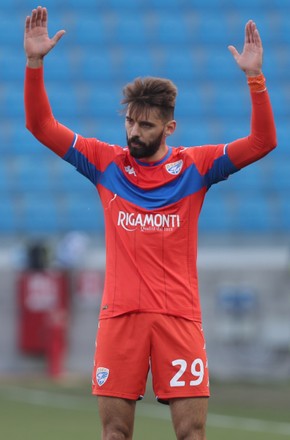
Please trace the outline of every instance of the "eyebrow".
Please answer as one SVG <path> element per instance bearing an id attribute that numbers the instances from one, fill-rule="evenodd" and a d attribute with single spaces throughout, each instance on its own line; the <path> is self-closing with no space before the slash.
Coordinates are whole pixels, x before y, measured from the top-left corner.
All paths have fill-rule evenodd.
<path id="1" fill-rule="evenodd" d="M 152 127 L 156 126 L 156 123 L 146 120 L 137 120 L 136 122 L 140 125 L 145 125 L 152 126 Z M 126 119 L 129 120 L 133 120 L 135 119 L 128 115 L 126 115 Z"/>

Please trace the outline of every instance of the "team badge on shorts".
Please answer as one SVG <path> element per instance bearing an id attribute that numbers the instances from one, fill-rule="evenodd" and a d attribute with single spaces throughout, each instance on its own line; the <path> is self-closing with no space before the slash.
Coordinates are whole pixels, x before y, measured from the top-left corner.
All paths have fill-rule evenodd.
<path id="1" fill-rule="evenodd" d="M 182 168 L 183 164 L 183 160 L 179 160 L 179 161 L 172 163 L 166 164 L 165 166 L 168 173 L 174 175 L 178 175 L 180 172 Z"/>
<path id="2" fill-rule="evenodd" d="M 104 384 L 107 380 L 109 376 L 109 369 L 103 367 L 99 367 L 97 370 L 96 375 L 97 382 L 99 386 L 105 385 Z"/>

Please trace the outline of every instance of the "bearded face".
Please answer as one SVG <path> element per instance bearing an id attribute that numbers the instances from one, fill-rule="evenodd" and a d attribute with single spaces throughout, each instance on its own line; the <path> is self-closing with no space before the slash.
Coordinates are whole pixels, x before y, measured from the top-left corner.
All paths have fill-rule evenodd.
<path id="1" fill-rule="evenodd" d="M 146 141 L 148 142 L 142 141 L 141 141 L 139 136 L 137 135 L 133 135 L 130 139 L 127 132 L 127 143 L 130 153 L 133 157 L 138 159 L 147 158 L 155 155 L 155 154 L 158 150 L 160 147 L 162 141 L 163 135 L 163 129 L 160 134 L 155 136 L 156 137 L 151 140 Z"/>

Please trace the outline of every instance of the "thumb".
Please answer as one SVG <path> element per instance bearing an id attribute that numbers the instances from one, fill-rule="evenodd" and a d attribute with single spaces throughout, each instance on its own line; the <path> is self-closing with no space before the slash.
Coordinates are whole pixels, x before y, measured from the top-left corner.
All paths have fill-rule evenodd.
<path id="1" fill-rule="evenodd" d="M 239 53 L 235 47 L 231 45 L 230 46 L 229 44 L 228 49 L 231 53 L 236 61 L 237 61 L 239 57 Z"/>
<path id="2" fill-rule="evenodd" d="M 57 32 L 52 39 L 53 45 L 54 47 L 58 42 L 63 36 L 66 32 L 65 30 L 61 30 Z"/>

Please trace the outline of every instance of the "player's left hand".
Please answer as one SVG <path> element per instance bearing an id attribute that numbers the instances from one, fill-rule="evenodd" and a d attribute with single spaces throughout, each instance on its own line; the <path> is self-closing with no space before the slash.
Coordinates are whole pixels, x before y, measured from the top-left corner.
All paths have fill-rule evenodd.
<path id="1" fill-rule="evenodd" d="M 242 53 L 239 53 L 235 47 L 231 45 L 227 47 L 232 54 L 239 67 L 245 72 L 247 76 L 256 76 L 261 73 L 263 56 L 263 51 L 262 42 L 257 28 L 255 23 L 251 19 L 246 23 L 245 30 L 245 38 L 244 45 Z"/>

